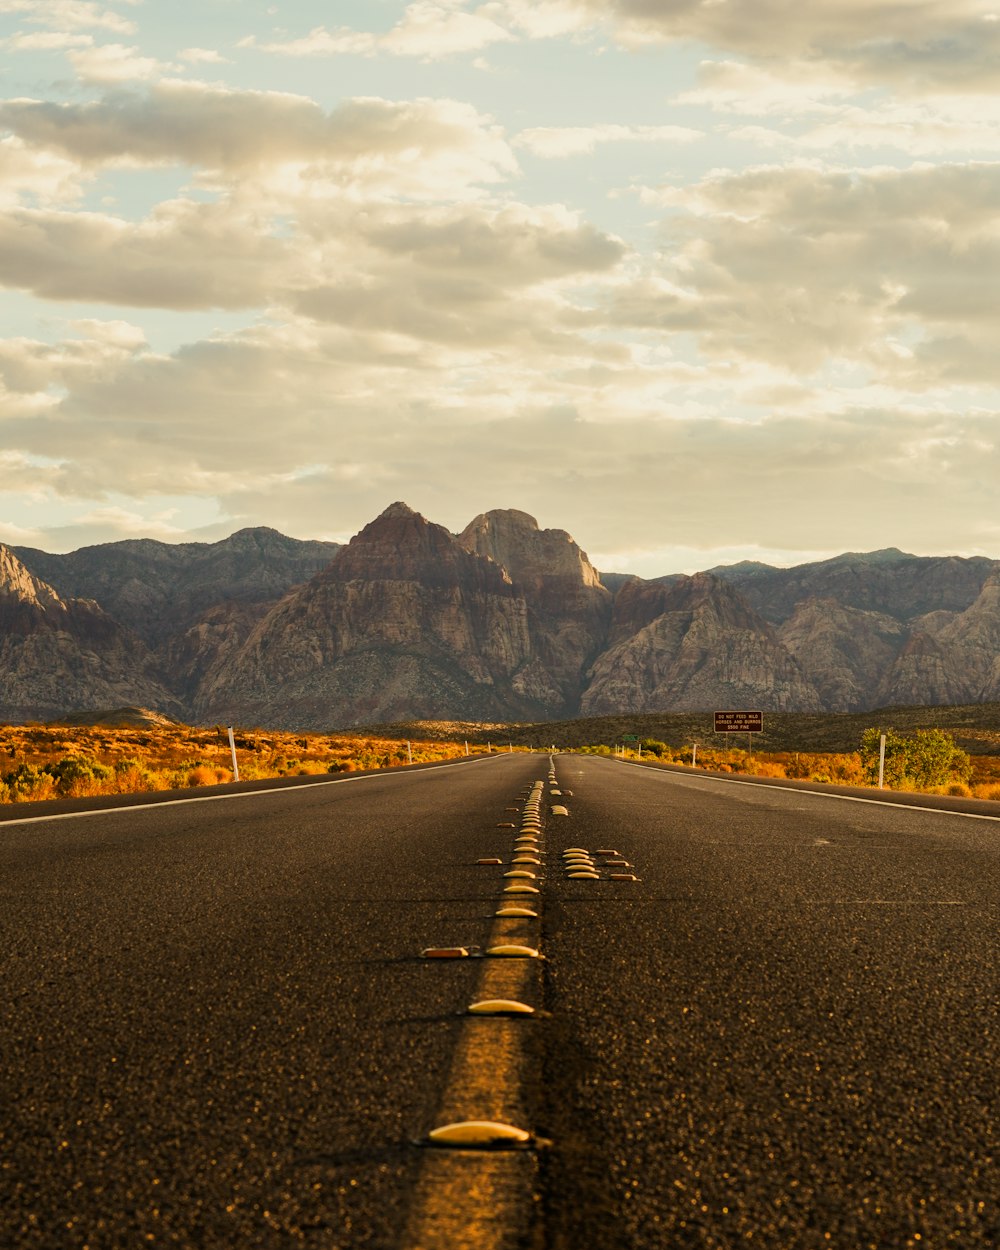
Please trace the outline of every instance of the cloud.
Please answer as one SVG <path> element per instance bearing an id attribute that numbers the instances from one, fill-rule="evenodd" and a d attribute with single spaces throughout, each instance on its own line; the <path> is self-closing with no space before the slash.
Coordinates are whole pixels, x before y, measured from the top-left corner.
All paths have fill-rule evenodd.
<path id="1" fill-rule="evenodd" d="M 150 217 L 137 224 L 107 214 L 36 209 L 16 209 L 0 215 L 0 283 L 45 298 L 176 309 L 249 307 L 266 301 L 272 289 L 281 289 L 288 252 L 287 244 L 259 232 L 254 223 L 232 208 L 190 201 L 161 203 Z"/>
<path id="2" fill-rule="evenodd" d="M 15 52 L 30 52 L 65 51 L 69 49 L 88 47 L 94 43 L 91 35 L 73 34 L 62 31 L 19 33 L 0 40 L 0 46 Z"/>
<path id="3" fill-rule="evenodd" d="M 445 99 L 420 99 L 398 102 L 375 98 L 350 98 L 328 113 L 307 97 L 277 92 L 247 91 L 167 79 L 142 92 L 123 90 L 81 105 L 10 99 L 0 105 L 0 123 L 28 144 L 64 155 L 86 166 L 182 164 L 243 176 L 249 169 L 270 166 L 279 172 L 280 183 L 306 196 L 322 195 L 327 182 L 341 192 L 348 187 L 382 188 L 398 196 L 446 194 L 453 199 L 476 193 L 477 185 L 501 182 L 517 171 L 516 161 L 497 124 L 468 104 Z"/>
<path id="4" fill-rule="evenodd" d="M 255 39 L 243 40 L 244 46 L 257 46 L 263 51 L 293 57 L 348 55 L 374 56 L 379 53 L 433 60 L 479 51 L 495 43 L 509 41 L 515 37 L 488 15 L 489 5 L 483 5 L 471 13 L 462 0 L 417 0 L 408 5 L 401 20 L 386 33 L 379 35 L 343 27 L 332 30 L 318 26 L 302 38 L 258 43 Z"/>
<path id="5" fill-rule="evenodd" d="M 789 62 L 767 67 L 734 61 L 706 61 L 699 66 L 699 86 L 675 97 L 680 106 L 707 106 L 723 116 L 739 117 L 739 124 L 729 132 L 731 138 L 788 152 L 862 152 L 868 149 L 896 150 L 917 156 L 973 152 L 982 153 L 1000 151 L 1000 96 L 984 93 L 949 94 L 943 91 L 921 98 L 860 92 L 858 84 L 844 75 L 807 62 Z M 760 118 L 764 125 L 747 125 L 748 118 Z"/>
<path id="6" fill-rule="evenodd" d="M 12 135 L 0 140 L 0 211 L 20 204 L 25 197 L 45 203 L 75 200 L 81 193 L 84 176 L 76 163 L 54 153 L 34 151 Z"/>
<path id="7" fill-rule="evenodd" d="M 616 316 L 622 324 L 669 332 L 692 331 L 709 357 L 767 361 L 799 372 L 816 370 L 839 358 L 856 362 L 887 382 L 919 388 L 934 386 L 946 371 L 939 356 L 946 340 L 958 345 L 995 332 L 999 312 L 990 294 L 1000 277 L 1000 239 L 995 228 L 1000 201 L 1000 163 L 855 171 L 803 165 L 761 167 L 739 172 L 718 172 L 691 187 L 661 190 L 659 200 L 682 213 L 665 223 L 665 260 L 662 271 L 618 292 Z M 992 375 L 1000 381 L 1000 362 Z"/>
<path id="8" fill-rule="evenodd" d="M 223 56 L 216 50 L 197 47 L 191 47 L 183 50 L 178 54 L 181 59 L 190 63 L 199 64 L 227 64 L 231 63 L 229 59 Z"/>
<path id="9" fill-rule="evenodd" d="M 299 321 L 267 325 L 190 345 L 169 355 L 154 354 L 129 325 L 77 325 L 74 338 L 52 345 L 19 340 L 2 345 L 0 373 L 8 379 L 8 402 L 0 404 L 0 445 L 48 466 L 43 485 L 70 501 L 149 512 L 126 500 L 158 497 L 211 499 L 229 525 L 268 524 L 300 536 L 349 534 L 397 496 L 456 529 L 487 504 L 519 507 L 570 531 L 590 550 L 634 549 L 636 533 L 656 547 L 659 535 L 696 534 L 706 550 L 744 543 L 751 516 L 754 542 L 776 551 L 826 551 L 896 544 L 928 551 L 1000 546 L 1000 527 L 994 505 L 1000 462 L 994 409 L 942 409 L 910 400 L 844 407 L 833 396 L 821 421 L 808 407 L 750 421 L 730 416 L 741 384 L 767 378 L 755 365 L 736 372 L 703 366 L 717 388 L 706 393 L 694 369 L 596 360 L 582 349 L 574 360 L 561 357 L 529 331 L 521 341 L 488 348 L 418 343 L 380 329 Z M 686 384 L 699 405 L 682 411 Z M 851 481 L 851 509 L 843 509 L 845 477 Z"/>
<path id="10" fill-rule="evenodd" d="M 584 127 L 546 127 L 530 128 L 519 133 L 514 140 L 515 145 L 529 150 L 534 155 L 549 159 L 591 154 L 600 144 L 650 143 L 668 146 L 689 144 L 705 138 L 703 131 L 676 125 L 623 125 L 610 123 Z"/>
<path id="11" fill-rule="evenodd" d="M 832 70 L 867 84 L 894 83 L 906 90 L 995 91 L 997 58 L 1000 51 L 1000 26 L 984 0 L 812 0 L 806 5 L 794 0 L 619 0 L 581 0 L 577 7 L 581 23 L 585 12 L 594 25 L 607 25 L 624 45 L 638 48 L 652 41 L 693 40 L 748 57 L 770 66 L 789 60 L 812 62 L 825 75 Z"/>
<path id="12" fill-rule="evenodd" d="M 136 48 L 117 44 L 106 44 L 71 50 L 66 55 L 82 82 L 104 85 L 154 79 L 172 70 L 176 67 L 142 55 Z"/>
<path id="13" fill-rule="evenodd" d="M 30 23 L 41 25 L 63 32 L 84 29 L 101 29 L 123 34 L 132 34 L 135 29 L 135 24 L 114 10 L 86 0 L 0 0 L 0 13 L 22 17 Z M 139 0 L 118 0 L 127 5 L 134 5 Z"/>
<path id="14" fill-rule="evenodd" d="M 318 27 L 301 39 L 275 41 L 261 46 L 267 51 L 298 56 L 347 54 L 374 55 L 379 51 L 433 58 L 474 51 L 501 40 L 610 35 L 626 48 L 643 49 L 656 42 L 696 42 L 747 57 L 779 76 L 787 62 L 813 66 L 824 77 L 833 74 L 864 84 L 894 84 L 906 91 L 996 92 L 1000 26 L 985 0 L 812 0 L 808 5 L 795 0 L 494 0 L 486 4 L 449 0 L 422 0 L 408 7 L 402 20 L 386 34 Z"/>

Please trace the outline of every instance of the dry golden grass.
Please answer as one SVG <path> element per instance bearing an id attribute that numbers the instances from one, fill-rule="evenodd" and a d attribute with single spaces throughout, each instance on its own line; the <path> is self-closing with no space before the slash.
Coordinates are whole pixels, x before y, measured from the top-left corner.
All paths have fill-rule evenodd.
<path id="1" fill-rule="evenodd" d="M 708 771 L 771 778 L 801 779 L 826 784 L 866 786 L 859 752 L 751 752 L 733 747 L 721 750 L 699 747 L 695 759 L 696 767 Z M 1000 759 L 994 756 L 971 756 L 972 774 L 968 784 L 958 781 L 934 787 L 928 792 L 958 797 L 971 797 L 1000 802 Z M 656 740 L 647 739 L 642 745 L 641 758 L 649 761 L 658 758 L 664 762 L 692 765 L 691 747 L 674 748 Z M 611 756 L 614 748 L 603 745 L 578 748 L 582 753 Z M 626 758 L 640 758 L 639 745 L 627 744 Z"/>
<path id="2" fill-rule="evenodd" d="M 133 727 L 58 725 L 0 725 L 0 804 L 44 799 L 176 789 L 217 784 L 232 781 L 232 760 L 226 727 L 200 728 L 182 725 Z M 236 732 L 237 758 L 241 780 L 395 767 L 410 762 L 406 741 L 369 735 L 287 733 L 257 729 Z M 464 743 L 416 740 L 410 744 L 414 764 L 464 755 Z M 484 754 L 487 747 L 469 744 L 471 753 Z"/>

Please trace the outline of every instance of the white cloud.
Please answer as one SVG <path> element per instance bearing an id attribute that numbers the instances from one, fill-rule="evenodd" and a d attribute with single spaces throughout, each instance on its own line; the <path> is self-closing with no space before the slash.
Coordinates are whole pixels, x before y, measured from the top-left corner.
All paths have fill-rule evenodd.
<path id="1" fill-rule="evenodd" d="M 322 196 L 328 183 L 339 194 L 352 187 L 372 191 L 376 186 L 395 196 L 464 198 L 479 193 L 478 187 L 503 181 L 517 171 L 515 159 L 497 124 L 468 104 L 443 98 L 395 102 L 376 98 L 348 99 L 328 114 L 309 98 L 285 93 L 244 91 L 179 80 L 167 80 L 152 84 L 148 91 L 117 91 L 100 100 L 81 104 L 60 104 L 31 100 L 10 100 L 0 104 L 0 123 L 31 145 L 59 153 L 83 164 L 191 164 L 209 170 L 245 174 L 250 167 L 272 167 L 277 186 L 307 197 Z"/>
<path id="2" fill-rule="evenodd" d="M 584 127 L 542 127 L 530 128 L 519 133 L 514 140 L 515 145 L 529 150 L 535 155 L 551 159 L 590 154 L 601 144 L 652 143 L 667 146 L 690 144 L 704 138 L 704 132 L 692 128 L 673 125 L 622 125 L 609 123 Z"/>
<path id="3" fill-rule="evenodd" d="M 801 165 L 716 173 L 693 186 L 661 190 L 660 201 L 687 211 L 667 223 L 662 284 L 639 283 L 617 296 L 620 323 L 668 332 L 691 331 L 711 357 L 768 361 L 795 370 L 812 371 L 837 358 L 853 360 L 883 378 L 920 389 L 933 385 L 947 370 L 939 355 L 964 354 L 981 336 L 994 334 L 1000 312 L 991 294 L 1000 278 L 1000 163 L 856 171 Z M 912 355 L 898 352 L 898 341 L 911 342 Z M 1000 382 L 1000 360 L 992 374 Z"/>
<path id="4" fill-rule="evenodd" d="M 89 47 L 93 44 L 93 36 L 52 31 L 46 32 L 19 33 L 0 40 L 0 46 L 14 52 L 32 52 L 65 51 L 69 49 Z"/>
<path id="5" fill-rule="evenodd" d="M 462 0 L 414 0 L 406 9 L 401 20 L 386 33 L 379 35 L 343 27 L 331 30 L 325 27 L 314 28 L 304 37 L 263 42 L 252 38 L 243 41 L 243 46 L 255 46 L 266 52 L 295 57 L 350 55 L 373 56 L 381 52 L 398 56 L 437 60 L 461 54 L 477 52 L 496 43 L 509 41 L 515 36 L 489 16 L 490 5 L 483 5 L 470 12 Z"/>
<path id="6" fill-rule="evenodd" d="M 282 287 L 288 245 L 258 232 L 252 219 L 232 208 L 190 201 L 161 204 L 149 218 L 137 224 L 106 214 L 19 208 L 0 215 L 0 283 L 47 299 L 78 300 L 133 306 L 180 309 L 249 307 L 266 301 L 271 291 Z"/>
<path id="7" fill-rule="evenodd" d="M 132 34 L 135 30 L 135 24 L 115 10 L 87 0 L 0 0 L 0 13 L 22 17 L 30 23 L 46 26 L 57 31 L 70 31 L 82 29 L 101 29 L 123 34 Z M 119 0 L 119 4 L 134 5 L 139 0 Z"/>
<path id="8" fill-rule="evenodd" d="M 195 64 L 230 64 L 229 59 L 223 56 L 216 50 L 197 47 L 191 47 L 183 50 L 177 55 L 183 60 Z"/>
<path id="9" fill-rule="evenodd" d="M 942 90 L 919 99 L 903 95 L 859 93 L 858 84 L 842 74 L 803 62 L 764 66 L 728 61 L 708 61 L 699 66 L 699 86 L 676 97 L 678 105 L 705 105 L 724 115 L 739 116 L 740 124 L 729 132 L 732 138 L 787 151 L 863 151 L 867 149 L 897 150 L 914 156 L 948 154 L 964 151 L 990 153 L 1000 150 L 1000 95 L 969 92 L 950 94 Z M 760 118 L 767 125 L 746 125 L 746 118 Z"/>
<path id="10" fill-rule="evenodd" d="M 833 71 L 866 83 L 895 83 L 904 89 L 996 91 L 996 64 L 1000 43 L 1000 24 L 990 21 L 982 0 L 812 0 L 807 5 L 798 0 L 621 0 L 580 0 L 578 8 L 588 14 L 593 25 L 609 24 L 624 45 L 639 48 L 653 41 L 694 40 L 772 65 L 785 60 L 814 62 L 823 76 Z"/>
<path id="11" fill-rule="evenodd" d="M 143 56 L 137 48 L 116 44 L 107 44 L 69 50 L 67 56 L 82 82 L 98 84 L 114 84 L 157 78 L 174 68 L 151 57 Z"/>
<path id="12" fill-rule="evenodd" d="M 46 203 L 75 200 L 81 194 L 82 172 L 76 163 L 55 153 L 33 150 L 16 137 L 10 136 L 0 140 L 0 210 L 18 205 L 25 196 Z"/>

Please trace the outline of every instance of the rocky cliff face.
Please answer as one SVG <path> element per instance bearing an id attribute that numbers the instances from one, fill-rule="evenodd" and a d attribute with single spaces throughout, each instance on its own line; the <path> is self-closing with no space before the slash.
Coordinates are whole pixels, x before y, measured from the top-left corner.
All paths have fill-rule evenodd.
<path id="1" fill-rule="evenodd" d="M 55 557 L 32 549 L 0 550 L 0 719 L 48 718 L 79 710 L 141 704 L 181 718 L 321 729 L 397 719 L 541 719 L 612 712 L 757 707 L 767 710 L 864 710 L 891 704 L 1000 700 L 1000 561 L 920 558 L 890 550 L 787 569 L 747 563 L 690 578 L 674 575 L 651 581 L 615 574 L 605 585 L 585 554 L 565 531 L 541 529 L 526 513 L 500 510 L 478 515 L 458 537 L 396 503 L 347 544 L 301 543 L 266 529 L 244 530 L 216 544 L 115 543 Z"/>
<path id="2" fill-rule="evenodd" d="M 822 708 L 832 711 L 856 711 L 877 705 L 886 673 L 893 667 L 907 638 L 906 628 L 891 616 L 846 606 L 832 598 L 809 598 L 797 606 L 792 615 L 777 629 L 777 636 L 816 689 Z"/>
<path id="3" fill-rule="evenodd" d="M 151 699 L 164 710 L 180 710 L 180 702 L 164 687 L 151 657 L 141 640 L 117 623 L 93 601 L 60 597 L 53 588 L 30 573 L 9 548 L 0 546 L 0 708 L 5 719 L 19 721 L 54 718 L 65 712 L 84 707 L 121 705 Z"/>
<path id="4" fill-rule="evenodd" d="M 612 597 L 583 551 L 564 530 L 540 529 L 534 518 L 520 511 L 492 511 L 475 518 L 459 537 L 459 542 L 469 551 L 488 558 L 506 571 L 517 594 L 525 601 L 531 650 L 544 685 L 558 693 L 557 703 L 547 699 L 549 716 L 572 715 L 577 707 L 585 673 L 604 644 L 611 615 Z"/>
<path id="5" fill-rule="evenodd" d="M 494 562 L 467 550 L 445 528 L 431 524 L 403 504 L 394 504 L 342 549 L 323 572 L 285 599 L 264 618 L 243 647 L 221 665 L 197 697 L 198 714 L 211 718 L 239 715 L 277 725 L 326 726 L 420 717 L 456 718 L 537 715 L 555 695 L 532 654 L 527 625 L 527 608 L 505 571 Z"/>
<path id="6" fill-rule="evenodd" d="M 772 710 L 819 710 L 819 696 L 772 630 L 730 586 L 705 573 L 653 591 L 642 585 L 624 587 L 619 596 L 612 633 L 618 640 L 594 663 L 581 708 L 584 715 L 599 715 L 617 711 L 645 712 L 750 707 Z"/>
<path id="7" fill-rule="evenodd" d="M 29 548 L 14 548 L 19 559 L 62 596 L 91 599 L 154 647 L 188 628 L 221 603 L 270 604 L 326 566 L 339 549 L 338 544 L 314 541 L 301 542 L 264 527 L 240 530 L 221 542 L 169 544 L 150 540 L 129 540 L 83 548 L 71 553 L 54 555 Z"/>
<path id="8" fill-rule="evenodd" d="M 832 599 L 842 607 L 887 615 L 904 622 L 933 611 L 962 612 L 974 602 L 996 562 L 983 558 L 935 557 L 914 557 L 893 548 L 870 553 L 848 553 L 825 561 L 784 569 L 751 563 L 713 570 L 716 575 L 733 585 L 764 618 L 779 624 L 792 616 L 800 604 L 810 599 Z"/>

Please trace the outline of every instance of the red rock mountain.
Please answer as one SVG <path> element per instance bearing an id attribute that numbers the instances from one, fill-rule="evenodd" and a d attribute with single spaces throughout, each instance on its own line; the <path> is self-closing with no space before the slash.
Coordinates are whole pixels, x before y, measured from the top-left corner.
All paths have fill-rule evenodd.
<path id="1" fill-rule="evenodd" d="M 311 726 L 386 721 L 415 717 L 492 719 L 498 716 L 534 716 L 558 696 L 531 653 L 526 606 L 505 570 L 491 560 L 471 552 L 443 527 L 430 523 L 402 503 L 392 505 L 339 552 L 324 571 L 285 598 L 255 628 L 245 645 L 219 666 L 197 696 L 196 708 L 201 717 Z"/>
<path id="2" fill-rule="evenodd" d="M 541 719 L 608 712 L 756 707 L 766 710 L 865 710 L 890 704 L 1000 700 L 1000 561 L 914 557 L 892 549 L 784 569 L 753 563 L 649 581 L 617 574 L 603 579 L 565 531 L 542 529 L 526 513 L 500 509 L 481 514 L 456 536 L 400 503 L 391 506 L 346 546 L 295 541 L 271 530 L 244 530 L 216 544 L 114 543 L 57 556 L 31 549 L 0 549 L 0 719 L 25 719 L 138 703 L 180 718 L 323 729 L 401 719 Z"/>

